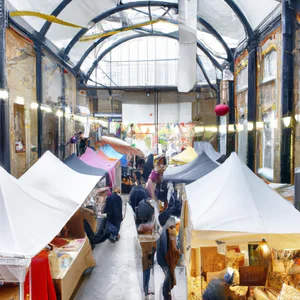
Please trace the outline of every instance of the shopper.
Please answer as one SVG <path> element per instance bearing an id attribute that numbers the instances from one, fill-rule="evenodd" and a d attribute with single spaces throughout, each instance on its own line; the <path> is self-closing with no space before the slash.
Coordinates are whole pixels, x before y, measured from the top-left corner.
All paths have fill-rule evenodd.
<path id="1" fill-rule="evenodd" d="M 110 234 L 109 239 L 112 242 L 118 241 L 120 237 L 119 232 L 122 220 L 122 199 L 119 194 L 120 193 L 120 189 L 119 188 L 115 188 L 113 194 L 106 199 L 106 204 L 104 210 L 104 214 L 106 215 L 107 229 Z"/>
<path id="2" fill-rule="evenodd" d="M 234 272 L 233 274 L 226 273 L 228 274 L 225 274 L 224 279 L 213 279 L 209 284 L 203 295 L 203 300 L 227 300 L 232 299 L 231 296 L 234 296 L 234 292 L 230 290 L 230 285 L 232 285 L 234 276 Z"/>
<path id="3" fill-rule="evenodd" d="M 92 246 L 103 242 L 108 239 L 110 242 L 114 243 L 120 239 L 119 232 L 122 220 L 122 200 L 119 194 L 120 190 L 119 188 L 115 188 L 113 193 L 108 197 L 107 196 L 105 207 L 100 219 L 100 225 L 98 230 L 95 234 L 87 221 L 88 220 L 84 220 L 84 228 Z"/>
<path id="4" fill-rule="evenodd" d="M 135 172 L 133 176 L 134 177 L 136 182 L 136 186 L 134 187 L 130 193 L 129 200 L 131 206 L 134 212 L 136 213 L 136 208 L 143 199 L 145 199 L 149 198 L 149 194 L 147 190 L 142 185 L 142 176 L 140 172 Z"/>
<path id="5" fill-rule="evenodd" d="M 147 159 L 146 163 L 144 165 L 143 172 L 143 176 L 146 183 L 148 179 L 149 177 L 149 176 L 154 168 L 154 158 L 153 154 L 150 154 Z"/>

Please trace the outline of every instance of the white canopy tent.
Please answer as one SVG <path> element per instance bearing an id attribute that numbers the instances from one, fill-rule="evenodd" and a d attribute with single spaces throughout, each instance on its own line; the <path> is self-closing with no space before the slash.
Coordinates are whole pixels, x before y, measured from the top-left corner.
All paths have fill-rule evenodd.
<path id="1" fill-rule="evenodd" d="M 6 172 L 4 169 L 0 168 L 0 256 L 13 257 L 25 257 L 30 258 L 34 256 L 42 250 L 61 230 L 70 218 L 76 211 L 79 206 L 75 203 L 64 203 L 59 199 L 52 197 L 17 180 Z"/>
<path id="2" fill-rule="evenodd" d="M 30 264 L 31 258 L 41 251 L 60 231 L 67 222 L 76 211 L 79 205 L 74 202 L 65 203 L 59 199 L 54 198 L 19 181 L 10 175 L 2 168 L 0 168 L 0 226 L 1 230 L 0 235 L 0 281 L 13 282 L 20 282 L 20 293 L 19 298 L 24 300 L 24 293 L 23 284 L 25 280 L 26 271 Z"/>
<path id="3" fill-rule="evenodd" d="M 265 238 L 269 245 L 276 249 L 300 249 L 300 213 L 284 199 L 274 191 L 248 168 L 238 157 L 236 153 L 232 153 L 229 159 L 216 169 L 204 177 L 187 186 L 186 189 L 191 221 L 192 239 L 191 243 L 194 248 L 210 244 L 216 245 L 216 241 L 222 241 L 228 244 L 237 244 L 260 241 Z"/>
<path id="4" fill-rule="evenodd" d="M 20 182 L 37 189 L 51 196 L 61 200 L 62 204 L 67 205 L 75 203 L 77 204 L 77 206 L 81 205 L 102 177 L 100 176 L 94 176 L 81 174 L 72 170 L 49 151 L 47 151 L 19 180 Z"/>

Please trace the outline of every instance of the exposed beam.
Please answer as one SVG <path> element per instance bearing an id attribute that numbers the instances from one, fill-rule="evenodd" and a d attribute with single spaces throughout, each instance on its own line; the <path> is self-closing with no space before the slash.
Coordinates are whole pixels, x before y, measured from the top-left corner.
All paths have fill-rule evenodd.
<path id="1" fill-rule="evenodd" d="M 201 60 L 199 56 L 197 54 L 196 60 L 197 58 L 197 63 L 201 70 L 208 84 L 211 88 L 213 90 L 217 93 L 218 93 L 218 90 L 214 87 L 209 78 L 205 69 Z"/>
<path id="2" fill-rule="evenodd" d="M 161 1 L 157 1 L 153 2 L 149 1 L 136 1 L 138 2 L 133 2 L 125 4 L 120 5 L 116 7 L 106 11 L 102 13 L 93 19 L 90 23 L 97 23 L 111 15 L 129 9 L 138 7 L 157 6 L 161 6 L 178 9 L 178 3 L 172 3 Z M 243 13 L 233 0 L 223 0 L 227 3 L 237 16 L 243 25 L 248 36 L 251 41 L 255 38 L 254 32 L 250 24 L 247 19 Z M 67 46 L 65 50 L 65 55 L 68 55 L 70 51 L 83 35 L 87 33 L 89 29 L 85 28 L 80 30 Z"/>
<path id="3" fill-rule="evenodd" d="M 213 26 L 203 19 L 202 17 L 198 16 L 197 18 L 199 23 L 203 25 L 217 40 L 221 43 L 225 50 L 227 55 L 228 60 L 231 61 L 233 60 L 233 55 L 231 50 L 225 41 L 219 33 L 215 30 Z"/>
<path id="4" fill-rule="evenodd" d="M 243 25 L 250 42 L 254 40 L 255 40 L 255 34 L 248 20 L 237 4 L 236 4 L 234 0 L 224 0 L 228 5 L 234 12 L 237 16 Z"/>
<path id="5" fill-rule="evenodd" d="M 115 91 L 142 91 L 148 92 L 157 91 L 174 91 L 178 92 L 177 87 L 178 86 L 134 86 L 136 87 L 130 86 L 113 86 L 108 88 L 110 89 L 108 90 Z M 82 83 L 77 87 L 81 90 L 107 90 L 107 88 L 100 86 L 90 86 Z M 194 89 L 190 92 L 200 91 L 203 89 L 209 88 L 210 87 L 206 84 L 207 85 L 196 85 Z"/>
<path id="6" fill-rule="evenodd" d="M 88 56 L 90 52 L 94 50 L 99 44 L 111 36 L 107 36 L 99 39 L 92 45 L 88 48 L 74 68 L 74 71 L 77 72 L 79 71 L 81 66 L 84 61 Z M 211 55 L 209 50 L 206 48 L 204 44 L 199 41 L 197 45 L 209 58 L 212 62 L 218 69 L 222 70 L 224 67 L 219 64 L 215 58 Z M 233 59 L 232 53 L 231 51 L 225 42 L 222 38 L 217 32 L 214 32 L 214 30 L 211 26 L 212 32 L 212 34 L 220 37 L 219 42 L 223 44 L 221 40 L 225 43 L 226 47 L 225 49 L 227 53 L 229 64 Z M 176 21 L 170 20 L 163 20 L 174 24 L 178 24 Z M 206 27 L 206 25 L 210 25 L 206 22 L 205 25 L 202 23 L 201 24 Z M 147 29 L 143 30 L 147 32 L 151 32 L 153 31 L 145 30 Z M 200 17 L 199 22 L 202 22 Z"/>
<path id="7" fill-rule="evenodd" d="M 53 16 L 57 17 L 65 8 L 72 0 L 63 0 L 54 10 L 51 14 Z M 45 37 L 45 36 L 50 28 L 50 27 L 52 23 L 48 21 L 47 20 L 41 29 L 38 34 L 39 37 Z"/>
<path id="8" fill-rule="evenodd" d="M 157 1 L 153 2 L 149 1 L 138 1 L 136 2 L 132 2 L 125 4 L 120 5 L 106 11 L 97 16 L 88 23 L 90 23 L 95 24 L 112 15 L 119 12 L 136 7 L 149 7 L 147 6 L 162 7 L 160 6 L 171 8 L 178 8 L 178 4 L 176 3 L 172 3 L 161 1 Z M 88 28 L 85 28 L 80 30 L 70 42 L 66 48 L 65 51 L 65 56 L 67 56 L 73 47 L 79 40 L 80 38 L 86 34 L 89 30 Z"/>

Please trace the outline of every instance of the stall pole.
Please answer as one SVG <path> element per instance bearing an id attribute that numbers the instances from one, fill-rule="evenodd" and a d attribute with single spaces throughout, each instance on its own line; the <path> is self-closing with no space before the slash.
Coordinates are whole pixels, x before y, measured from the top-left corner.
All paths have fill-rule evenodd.
<path id="1" fill-rule="evenodd" d="M 7 86 L 7 79 L 6 56 L 6 34 L 7 20 L 6 0 L 0 0 L 0 125 L 0 166 L 3 166 L 7 172 L 10 172 L 10 137 L 9 104 L 9 100 Z"/>
<path id="2" fill-rule="evenodd" d="M 30 300 L 32 300 L 32 271 L 31 264 L 30 262 L 29 271 L 29 288 Z"/>
<path id="3" fill-rule="evenodd" d="M 24 280 L 23 282 L 19 282 L 19 300 L 24 300 Z"/>
<path id="4" fill-rule="evenodd" d="M 299 211 L 300 211 L 300 173 L 298 168 L 298 170 L 296 169 L 294 176 L 294 199 L 295 197 L 294 204 L 295 208 Z"/>
<path id="5" fill-rule="evenodd" d="M 294 57 L 295 33 L 296 12 L 290 5 L 297 1 L 282 0 L 282 63 L 281 86 L 281 108 L 282 118 L 291 117 L 293 112 L 294 74 Z M 291 126 L 284 127 L 283 119 L 281 123 L 282 125 L 280 155 L 280 182 L 285 183 L 291 183 L 291 173 L 292 161 L 291 148 L 293 147 L 292 142 L 292 130 Z"/>

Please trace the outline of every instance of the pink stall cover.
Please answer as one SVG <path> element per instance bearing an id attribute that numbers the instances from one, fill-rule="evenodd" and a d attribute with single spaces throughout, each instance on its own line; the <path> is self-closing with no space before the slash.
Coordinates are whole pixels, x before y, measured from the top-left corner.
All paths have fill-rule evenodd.
<path id="1" fill-rule="evenodd" d="M 115 182 L 115 167 L 118 161 L 114 161 L 107 159 L 102 155 L 99 154 L 99 152 L 97 153 L 90 148 L 87 148 L 85 153 L 80 157 L 81 160 L 92 167 L 101 168 L 108 171 L 111 185 L 113 186 Z"/>

